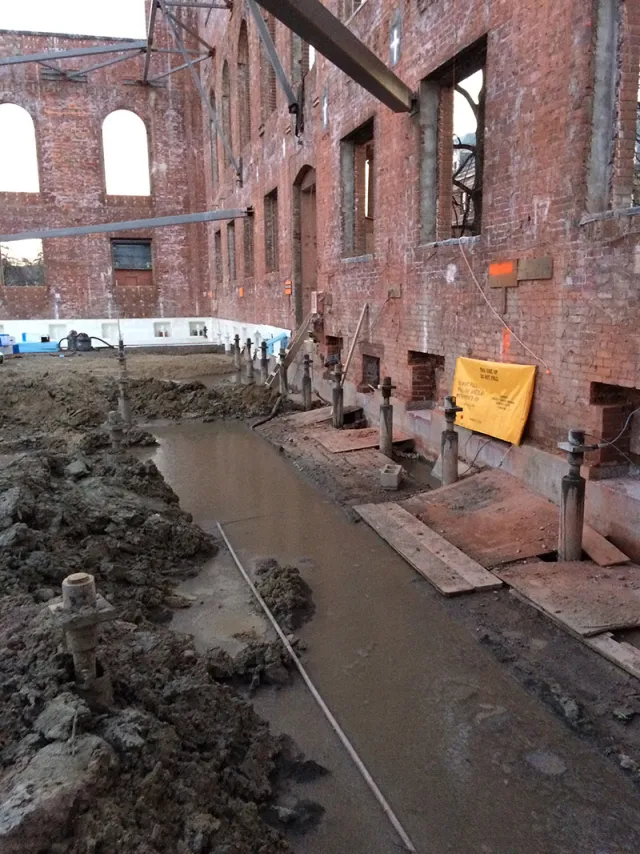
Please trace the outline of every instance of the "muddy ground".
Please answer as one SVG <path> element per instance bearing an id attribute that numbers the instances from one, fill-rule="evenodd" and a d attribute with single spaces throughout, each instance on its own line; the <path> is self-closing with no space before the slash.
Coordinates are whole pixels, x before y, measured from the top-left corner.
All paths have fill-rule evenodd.
<path id="1" fill-rule="evenodd" d="M 420 587 L 420 594 L 433 599 L 472 633 L 488 652 L 500 662 L 519 683 L 551 709 L 569 727 L 607 756 L 640 786 L 640 682 L 595 653 L 534 609 L 517 599 L 506 590 L 449 598 L 441 597 L 426 581 L 416 574 L 415 584 Z M 377 472 L 345 470 L 344 454 L 329 454 L 316 442 L 293 430 L 287 420 L 278 418 L 257 429 L 259 433 L 279 447 L 304 477 L 341 506 L 353 524 L 364 524 L 351 508 L 358 503 L 389 500 L 389 494 L 380 489 Z M 408 476 L 393 500 L 400 500 L 415 491 L 429 488 L 424 478 Z M 398 457 L 397 462 L 408 467 L 406 458 Z"/>
<path id="2" fill-rule="evenodd" d="M 173 591 L 177 583 L 197 573 L 219 544 L 193 524 L 152 462 L 107 449 L 103 422 L 117 401 L 117 362 L 102 354 L 95 358 L 34 357 L 7 362 L 0 371 L 2 449 L 16 455 L 0 469 L 0 850 L 5 854 L 93 854 L 120 851 L 130 854 L 270 854 L 289 850 L 283 829 L 317 822 L 322 810 L 313 804 L 277 805 L 297 767 L 320 774 L 323 770 L 299 758 L 290 742 L 275 737 L 233 686 L 234 681 L 286 685 L 290 666 L 280 645 L 252 644 L 226 673 L 214 653 L 199 656 L 189 638 L 165 628 L 175 608 L 190 605 Z M 223 385 L 212 389 L 183 377 L 203 372 L 203 361 L 227 371 L 230 363 L 223 356 L 140 356 L 129 358 L 131 405 L 137 419 L 256 417 L 271 412 L 275 395 L 263 390 Z M 111 678 L 114 702 L 107 704 L 78 690 L 61 628 L 49 610 L 66 575 L 82 571 L 94 574 L 99 592 L 115 607 L 115 620 L 101 627 L 100 656 Z M 294 570 L 274 564 L 260 576 L 265 594 L 291 628 L 313 611 L 309 593 Z"/>

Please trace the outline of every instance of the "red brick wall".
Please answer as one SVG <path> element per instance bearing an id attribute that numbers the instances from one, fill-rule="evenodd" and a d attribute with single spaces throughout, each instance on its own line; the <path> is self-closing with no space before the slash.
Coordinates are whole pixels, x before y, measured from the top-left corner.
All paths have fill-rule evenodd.
<path id="1" fill-rule="evenodd" d="M 42 68 L 34 63 L 0 67 L 0 102 L 16 103 L 28 110 L 35 123 L 38 149 L 41 193 L 37 194 L 0 193 L 0 233 L 125 220 L 205 210 L 206 200 L 202 179 L 203 149 L 202 111 L 188 71 L 166 78 L 158 88 L 127 84 L 123 81 L 141 78 L 143 57 L 134 54 L 128 61 L 90 73 L 87 82 L 43 79 Z M 0 287 L 0 319 L 99 317 L 188 316 L 209 315 L 211 311 L 207 274 L 205 225 L 191 225 L 150 231 L 49 240 L 44 242 L 45 286 L 41 288 Z M 101 134 L 103 119 L 115 109 L 131 109 L 145 121 L 149 138 L 152 194 L 151 198 L 105 196 Z M 151 237 L 153 241 L 154 283 L 151 287 L 127 288 L 115 286 L 111 266 L 110 237 Z M 25 54 L 104 44 L 106 40 L 0 32 L 0 55 Z M 64 60 L 59 64 L 67 69 L 80 69 L 112 57 L 101 55 Z M 157 53 L 152 59 L 152 76 L 180 63 L 178 57 Z M 163 21 L 158 23 L 155 46 L 168 47 L 170 43 Z"/>
<path id="2" fill-rule="evenodd" d="M 592 381 L 638 386 L 640 340 L 638 334 L 640 255 L 635 255 L 640 223 L 627 213 L 581 224 L 585 209 L 586 166 L 590 143 L 595 3 L 573 0 L 541 5 L 537 0 L 435 0 L 403 5 L 402 58 L 395 70 L 412 88 L 470 44 L 487 34 L 487 80 L 483 224 L 481 236 L 469 240 L 420 245 L 419 142 L 418 117 L 393 114 L 319 55 L 305 85 L 305 131 L 300 143 L 296 142 L 282 92 L 278 89 L 277 110 L 266 121 L 263 136 L 256 133 L 260 123 L 259 46 L 255 29 L 249 21 L 253 139 L 243 150 L 244 182 L 240 188 L 228 166 L 215 194 L 207 185 L 210 203 L 256 207 L 256 274 L 246 298 L 239 302 L 231 290 L 218 284 L 217 305 L 219 317 L 289 326 L 293 324 L 293 299 L 284 295 L 283 281 L 292 276 L 292 186 L 303 165 L 317 171 L 318 287 L 333 296 L 325 317 L 325 334 L 344 337 L 347 348 L 365 300 L 375 321 L 370 342 L 384 346 L 381 375 L 391 375 L 401 397 L 411 397 L 410 349 L 445 357 L 444 388 L 450 388 L 457 356 L 538 364 L 539 370 L 527 437 L 552 448 L 572 425 L 601 430 L 601 415 L 588 401 Z M 340 226 L 340 140 L 371 117 L 375 117 L 375 210 L 374 259 L 343 259 Z M 505 332 L 470 275 L 467 261 L 491 304 L 501 313 L 502 292 L 486 289 L 489 262 L 551 254 L 554 262 L 553 280 L 526 282 L 508 291 L 505 321 L 542 362 Z M 393 0 L 366 0 L 349 24 L 386 62 Z M 241 16 L 239 5 L 233 13 L 213 13 L 206 35 L 217 42 L 218 64 L 211 82 L 220 91 L 220 63 L 228 57 L 233 74 Z M 280 269 L 278 274 L 264 274 L 262 198 L 277 185 L 280 211 Z M 623 99 L 636 101 L 638 60 L 626 55 Z M 276 42 L 285 68 L 291 67 L 289 30 L 277 23 Z M 329 125 L 322 129 L 321 106 L 324 89 L 329 92 Z M 627 139 L 617 147 L 617 175 L 629 177 L 620 158 Z M 635 0 L 623 4 L 629 20 L 640 8 Z M 391 288 L 402 292 L 401 299 L 387 299 Z M 356 355 L 352 376 L 362 375 Z M 233 105 L 232 122 L 237 123 L 237 105 Z M 620 191 L 611 204 L 621 203 Z M 441 213 L 450 218 L 449 204 Z"/>

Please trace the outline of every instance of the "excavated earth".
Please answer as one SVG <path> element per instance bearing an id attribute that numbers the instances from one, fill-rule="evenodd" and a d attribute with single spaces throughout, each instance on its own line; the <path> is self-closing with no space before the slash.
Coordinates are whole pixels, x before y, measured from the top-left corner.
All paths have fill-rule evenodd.
<path id="1" fill-rule="evenodd" d="M 51 370 L 32 376 L 11 367 L 0 373 L 3 404 L 1 419 L 4 452 L 23 449 L 0 470 L 0 850 L 5 854 L 188 854 L 268 854 L 290 850 L 283 833 L 286 826 L 313 824 L 322 810 L 306 802 L 293 809 L 277 804 L 296 768 L 323 770 L 299 757 L 289 740 L 275 737 L 233 685 L 234 681 L 283 685 L 289 680 L 289 663 L 280 644 L 249 644 L 239 659 L 227 661 L 218 649 L 199 656 L 190 638 L 165 627 L 175 608 L 190 604 L 172 591 L 180 581 L 197 573 L 218 548 L 216 541 L 194 524 L 152 462 L 104 449 L 107 439 L 102 424 L 118 398 L 115 377 Z M 49 607 L 66 575 L 80 570 L 94 574 L 99 592 L 115 607 L 115 619 L 100 628 L 99 657 L 113 684 L 113 702 L 105 705 L 77 690 L 62 630 Z M 135 377 L 130 380 L 132 407 L 138 419 L 253 417 L 269 414 L 275 397 L 262 389 L 227 386 L 209 389 L 200 383 Z M 311 594 L 295 569 L 271 564 L 259 574 L 263 592 L 290 629 L 312 613 Z M 133 441 L 153 441 L 141 431 Z"/>

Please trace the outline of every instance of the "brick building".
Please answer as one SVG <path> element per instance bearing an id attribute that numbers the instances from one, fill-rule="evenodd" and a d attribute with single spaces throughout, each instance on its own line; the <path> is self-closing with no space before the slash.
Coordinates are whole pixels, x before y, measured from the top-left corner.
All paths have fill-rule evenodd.
<path id="1" fill-rule="evenodd" d="M 0 110 L 11 104 L 23 108 L 33 122 L 37 151 L 37 183 L 27 192 L 0 192 L 0 233 L 140 219 L 205 210 L 205 191 L 196 164 L 202 161 L 203 138 L 200 101 L 187 72 L 178 73 L 147 87 L 133 82 L 141 78 L 144 58 L 138 49 L 124 62 L 108 65 L 114 54 L 70 58 L 55 64 L 68 72 L 104 62 L 105 67 L 74 79 L 36 63 L 0 66 Z M 113 339 L 117 334 L 116 319 L 147 319 L 137 324 L 142 336 L 176 336 L 176 322 L 187 334 L 199 331 L 211 313 L 210 286 L 207 277 L 205 225 L 196 225 L 44 240 L 38 269 L 28 274 L 5 248 L 0 285 L 0 324 L 13 333 L 22 328 L 58 337 L 72 326 Z M 136 139 L 148 147 L 149 194 L 130 195 L 126 174 L 109 187 L 102 132 L 116 111 L 128 111 L 133 126 L 131 140 L 122 135 L 125 151 Z M 0 56 L 25 55 L 87 47 L 106 47 L 116 40 L 0 31 Z M 173 47 L 168 28 L 158 25 L 150 77 L 156 79 L 181 60 L 173 54 L 160 52 Z M 15 166 L 6 162 L 0 165 L 0 174 L 7 175 Z M 184 9 L 185 20 L 196 17 Z M 187 37 L 190 49 L 196 42 Z"/>

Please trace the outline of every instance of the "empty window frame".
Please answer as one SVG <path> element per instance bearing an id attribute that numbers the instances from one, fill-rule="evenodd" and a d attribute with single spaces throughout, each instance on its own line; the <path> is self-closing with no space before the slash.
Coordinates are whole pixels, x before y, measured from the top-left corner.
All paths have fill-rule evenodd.
<path id="1" fill-rule="evenodd" d="M 273 272 L 278 270 L 279 266 L 279 239 L 278 216 L 278 192 L 276 188 L 264 197 L 264 224 L 265 246 L 265 268 L 266 272 Z"/>
<path id="2" fill-rule="evenodd" d="M 261 40 L 261 117 L 263 124 L 276 108 L 277 96 L 277 84 L 275 71 L 270 61 L 263 44 Z M 267 13 L 265 19 L 269 33 L 274 43 L 276 42 L 276 25 L 274 17 Z"/>
<path id="3" fill-rule="evenodd" d="M 375 197 L 374 121 L 372 118 L 351 134 L 343 139 L 341 143 L 342 211 L 343 253 L 346 257 L 372 254 L 374 246 Z"/>
<path id="4" fill-rule="evenodd" d="M 214 258 L 215 276 L 217 284 L 222 284 L 223 280 L 223 268 L 222 245 L 222 234 L 221 229 L 217 229 L 214 234 Z"/>
<path id="5" fill-rule="evenodd" d="M 151 194 L 148 139 L 145 123 L 138 115 L 128 110 L 116 110 L 108 115 L 103 122 L 102 134 L 106 192 L 110 195 L 133 196 L 147 196 Z"/>
<path id="6" fill-rule="evenodd" d="M 239 125 L 239 137 L 241 150 L 251 142 L 251 112 L 249 66 L 249 44 L 246 20 L 241 22 L 238 46 L 237 71 L 237 102 Z"/>
<path id="7" fill-rule="evenodd" d="M 420 402 L 432 405 L 438 401 L 442 393 L 442 382 L 444 374 L 445 361 L 444 356 L 417 351 L 408 351 L 408 363 L 410 370 L 411 383 L 410 392 L 410 402 Z"/>
<path id="8" fill-rule="evenodd" d="M 421 161 L 421 234 L 423 242 L 476 235 L 481 232 L 483 188 L 486 81 L 486 37 L 457 56 L 423 82 L 420 93 Z"/>
<path id="9" fill-rule="evenodd" d="M 228 260 L 229 281 L 233 283 L 235 282 L 237 277 L 236 258 L 235 224 L 236 222 L 232 221 L 227 224 L 227 238 Z"/>
<path id="10" fill-rule="evenodd" d="M 45 282 L 43 247 L 42 239 L 29 239 L 27 240 L 11 241 L 0 243 L 0 285 L 7 287 L 43 286 Z"/>
<path id="11" fill-rule="evenodd" d="M 0 192 L 21 192 L 38 193 L 40 189 L 39 183 L 37 149 L 35 127 L 31 115 L 19 105 L 4 102 L 0 107 Z"/>
<path id="12" fill-rule="evenodd" d="M 244 276 L 248 278 L 253 278 L 255 274 L 254 239 L 255 223 L 255 218 L 252 214 L 243 219 L 243 239 L 244 243 L 243 247 L 244 257 Z"/>
<path id="13" fill-rule="evenodd" d="M 138 286 L 151 285 L 153 281 L 152 247 L 151 240 L 146 239 L 136 240 L 127 240 L 113 239 L 111 243 L 112 258 L 115 282 L 119 285 L 128 286 Z"/>

